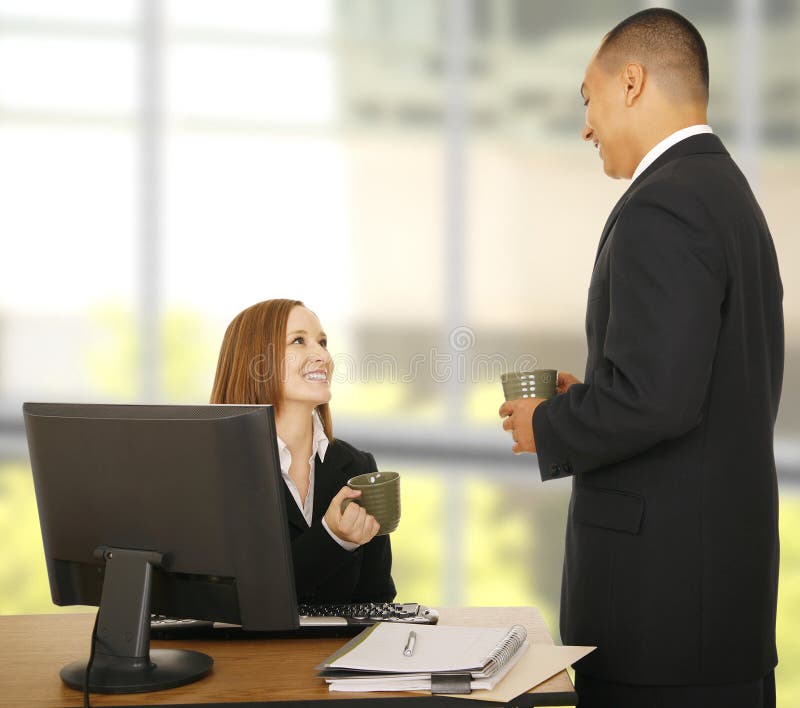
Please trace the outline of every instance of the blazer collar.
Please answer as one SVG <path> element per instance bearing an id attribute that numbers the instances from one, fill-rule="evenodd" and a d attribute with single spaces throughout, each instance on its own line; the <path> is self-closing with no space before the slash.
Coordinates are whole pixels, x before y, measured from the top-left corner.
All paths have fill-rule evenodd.
<path id="1" fill-rule="evenodd" d="M 720 139 L 716 135 L 709 133 L 705 133 L 692 136 L 681 141 L 668 149 L 650 165 L 633 181 L 614 207 L 603 229 L 595 258 L 595 264 L 622 209 L 630 197 L 644 182 L 649 176 L 665 165 L 677 159 L 696 154 L 728 154 Z"/>
<path id="2" fill-rule="evenodd" d="M 629 198 L 630 186 L 616 204 L 607 220 L 602 232 L 598 247 L 596 252 L 595 263 L 596 264 L 601 252 L 622 208 Z"/>
<path id="3" fill-rule="evenodd" d="M 302 529 L 307 529 L 308 525 L 300 509 L 285 482 L 282 482 L 283 491 L 287 516 L 287 519 L 289 523 Z"/>
<path id="4" fill-rule="evenodd" d="M 631 184 L 625 194 L 640 186 L 646 178 L 661 167 L 674 160 L 696 154 L 728 154 L 719 137 L 711 133 L 704 133 L 689 137 L 677 143 L 668 149 L 641 173 Z"/>
<path id="5" fill-rule="evenodd" d="M 353 458 L 344 445 L 337 445 L 334 440 L 328 447 L 322 461 L 318 453 L 315 458 L 314 507 L 312 519 L 316 520 L 324 516 L 331 499 L 346 483 L 348 478 L 355 475 L 355 471 L 349 469 L 353 462 Z M 284 495 L 286 502 L 287 516 L 289 523 L 304 530 L 308 528 L 307 523 L 290 492 L 287 486 L 283 483 Z"/>

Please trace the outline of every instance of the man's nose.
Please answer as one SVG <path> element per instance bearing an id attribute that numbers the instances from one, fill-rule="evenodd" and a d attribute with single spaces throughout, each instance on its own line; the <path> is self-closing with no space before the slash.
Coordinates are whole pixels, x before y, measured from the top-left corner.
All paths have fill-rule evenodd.
<path id="1" fill-rule="evenodd" d="M 582 131 L 581 136 L 584 141 L 593 141 L 593 129 L 587 125 L 585 125 Z"/>

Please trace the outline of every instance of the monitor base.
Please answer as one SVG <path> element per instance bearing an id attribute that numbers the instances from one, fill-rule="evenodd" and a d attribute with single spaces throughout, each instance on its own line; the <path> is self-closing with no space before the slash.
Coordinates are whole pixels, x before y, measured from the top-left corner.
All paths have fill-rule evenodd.
<path id="1" fill-rule="evenodd" d="M 196 651 L 176 649 L 152 649 L 149 662 L 136 659 L 96 654 L 92 664 L 89 685 L 90 692 L 113 694 L 134 693 L 163 690 L 189 684 L 208 675 L 213 665 L 213 660 L 210 656 Z M 60 673 L 62 680 L 71 688 L 83 691 L 85 678 L 87 661 L 78 661 L 64 666 Z"/>

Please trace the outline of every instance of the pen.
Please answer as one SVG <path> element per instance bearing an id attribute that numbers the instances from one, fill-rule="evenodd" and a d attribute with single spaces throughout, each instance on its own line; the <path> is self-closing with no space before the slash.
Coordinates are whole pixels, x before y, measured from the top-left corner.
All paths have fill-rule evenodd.
<path id="1" fill-rule="evenodd" d="M 403 652 L 404 656 L 412 656 L 414 651 L 416 639 L 416 632 L 412 630 L 409 633 L 407 642 Z"/>

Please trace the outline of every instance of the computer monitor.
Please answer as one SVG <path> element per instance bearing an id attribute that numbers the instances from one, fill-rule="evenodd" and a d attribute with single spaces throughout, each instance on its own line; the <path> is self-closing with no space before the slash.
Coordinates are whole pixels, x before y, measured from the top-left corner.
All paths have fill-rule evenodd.
<path id="1" fill-rule="evenodd" d="M 182 406 L 24 403 L 23 410 L 52 598 L 56 605 L 99 605 L 89 690 L 108 694 L 158 690 L 190 683 L 208 674 L 214 660 L 198 652 L 171 649 L 149 650 L 150 613 L 235 623 L 252 630 L 287 630 L 299 627 L 289 536 L 272 406 L 208 405 Z M 60 676 L 71 687 L 83 690 L 87 661 L 65 665 Z"/>

